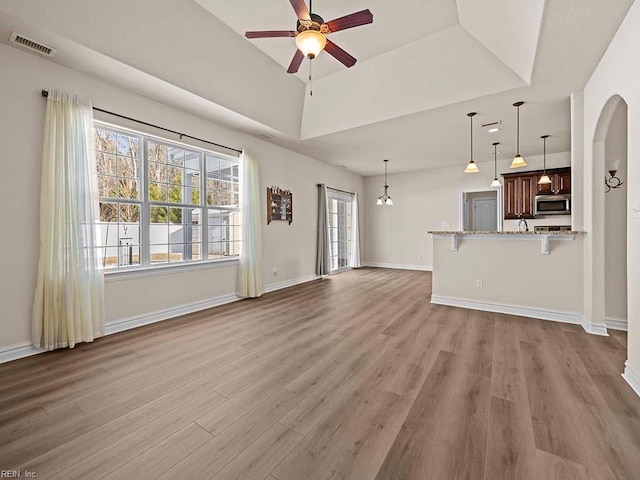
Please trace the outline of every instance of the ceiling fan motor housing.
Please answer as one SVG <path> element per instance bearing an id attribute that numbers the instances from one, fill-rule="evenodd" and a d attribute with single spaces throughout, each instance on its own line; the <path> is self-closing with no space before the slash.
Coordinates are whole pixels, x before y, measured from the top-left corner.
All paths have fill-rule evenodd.
<path id="1" fill-rule="evenodd" d="M 302 20 L 298 19 L 296 23 L 296 31 L 301 32 L 307 30 L 311 30 L 322 31 L 322 25 L 325 23 L 323 18 L 317 14 L 311 13 L 310 16 L 310 20 Z M 322 33 L 328 33 L 327 31 Z"/>

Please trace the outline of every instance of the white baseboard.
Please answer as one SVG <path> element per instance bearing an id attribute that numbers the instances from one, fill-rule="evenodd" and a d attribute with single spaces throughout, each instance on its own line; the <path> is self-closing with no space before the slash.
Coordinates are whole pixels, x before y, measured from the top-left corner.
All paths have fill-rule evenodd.
<path id="1" fill-rule="evenodd" d="M 597 324 L 592 323 L 587 317 L 583 315 L 583 319 L 581 324 L 584 330 L 588 333 L 595 335 L 608 336 L 607 329 L 607 325 Z"/>
<path id="2" fill-rule="evenodd" d="M 628 331 L 628 323 L 626 319 L 611 318 L 607 318 L 606 321 L 606 327 L 610 329 L 624 331 Z"/>
<path id="3" fill-rule="evenodd" d="M 286 281 L 270 284 L 265 287 L 265 293 L 269 293 L 275 291 L 286 288 L 316 280 L 320 279 L 323 277 L 313 274 L 315 275 L 309 275 Z"/>
<path id="4" fill-rule="evenodd" d="M 22 344 L 20 345 L 16 345 L 4 348 L 0 350 L 0 364 L 23 358 L 34 355 L 44 352 L 44 350 L 37 348 L 30 344 Z"/>
<path id="5" fill-rule="evenodd" d="M 431 303 L 470 309 L 515 315 L 559 322 L 582 325 L 583 321 L 582 313 L 572 312 L 557 311 L 535 308 L 476 301 L 431 295 Z"/>
<path id="6" fill-rule="evenodd" d="M 241 300 L 243 299 L 235 294 L 231 294 L 180 306 L 134 316 L 116 321 L 105 325 L 105 335 L 109 335 L 142 326 L 166 320 L 191 313 Z M 0 349 L 0 364 L 44 352 L 44 350 L 39 349 L 29 344 L 22 344 Z M 307 276 L 268 285 L 265 288 L 265 293 L 271 292 L 286 288 L 311 281 L 321 278 L 315 275 L 309 275 Z"/>
<path id="7" fill-rule="evenodd" d="M 105 325 L 105 335 L 109 335 L 165 320 L 188 314 L 237 301 L 243 299 L 235 294 L 231 294 L 202 301 L 143 314 L 130 317 Z"/>
<path id="8" fill-rule="evenodd" d="M 425 265 L 418 265 L 396 264 L 387 263 L 369 262 L 363 262 L 361 266 L 367 267 L 382 268 L 397 269 L 406 270 L 429 271 L 433 271 L 433 267 Z"/>
<path id="9" fill-rule="evenodd" d="M 640 376 L 635 373 L 631 368 L 628 359 L 625 363 L 625 368 L 624 372 L 622 376 L 635 392 L 640 397 Z"/>

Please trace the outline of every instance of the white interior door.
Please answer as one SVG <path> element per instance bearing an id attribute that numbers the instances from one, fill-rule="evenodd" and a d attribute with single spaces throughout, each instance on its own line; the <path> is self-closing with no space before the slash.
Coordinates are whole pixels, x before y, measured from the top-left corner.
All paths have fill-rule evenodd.
<path id="1" fill-rule="evenodd" d="M 496 198 L 487 198 L 485 199 L 472 199 L 472 214 L 473 216 L 472 227 L 474 231 L 497 231 L 497 217 Z"/>

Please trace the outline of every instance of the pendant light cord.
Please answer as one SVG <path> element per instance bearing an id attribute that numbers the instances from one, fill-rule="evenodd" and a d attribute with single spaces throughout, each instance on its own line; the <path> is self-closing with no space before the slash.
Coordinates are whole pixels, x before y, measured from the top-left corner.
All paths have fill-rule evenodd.
<path id="1" fill-rule="evenodd" d="M 520 106 L 517 106 L 517 156 L 521 155 L 520 154 L 519 147 L 519 121 L 520 123 L 519 110 Z"/>
<path id="2" fill-rule="evenodd" d="M 387 174 L 387 170 L 388 160 L 386 160 L 384 161 L 385 165 L 385 186 L 384 184 L 385 189 L 385 193 L 386 195 L 386 190 L 388 187 Z"/>
<path id="3" fill-rule="evenodd" d="M 473 162 L 473 125 L 472 127 L 473 120 L 473 116 L 470 116 L 470 138 L 471 142 L 470 147 L 471 158 L 471 162 Z"/>
<path id="4" fill-rule="evenodd" d="M 498 143 L 494 144 L 494 179 L 497 179 L 497 144 Z"/>

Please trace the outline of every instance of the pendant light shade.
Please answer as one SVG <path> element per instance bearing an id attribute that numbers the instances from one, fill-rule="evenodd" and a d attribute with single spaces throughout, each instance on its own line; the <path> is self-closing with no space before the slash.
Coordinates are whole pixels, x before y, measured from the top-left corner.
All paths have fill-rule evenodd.
<path id="1" fill-rule="evenodd" d="M 378 198 L 376 204 L 379 205 L 387 205 L 392 206 L 393 202 L 392 198 L 388 195 L 387 169 L 387 164 L 389 160 L 385 158 L 384 162 L 385 166 L 385 175 L 384 194 L 379 197 Z"/>
<path id="2" fill-rule="evenodd" d="M 545 184 L 550 184 L 552 183 L 551 180 L 548 175 L 544 174 L 540 179 L 537 183 L 542 185 Z"/>
<path id="3" fill-rule="evenodd" d="M 473 118 L 476 114 L 476 112 L 471 112 L 466 115 L 470 118 L 470 161 L 464 171 L 464 173 L 475 173 L 480 172 L 473 158 Z"/>
<path id="4" fill-rule="evenodd" d="M 492 187 L 500 187 L 501 185 L 499 180 L 497 177 L 497 147 L 499 144 L 499 142 L 495 142 L 494 144 L 493 142 L 494 150 L 494 178 L 491 184 L 489 185 Z"/>
<path id="5" fill-rule="evenodd" d="M 538 184 L 543 185 L 550 184 L 552 183 L 550 178 L 549 177 L 546 173 L 546 139 L 550 136 L 548 135 L 544 135 L 541 137 L 543 140 L 543 174 L 540 179 L 539 178 Z"/>
<path id="6" fill-rule="evenodd" d="M 513 104 L 517 109 L 517 153 L 512 162 L 510 168 L 515 169 L 513 168 L 518 168 L 525 167 L 527 164 L 523 157 L 521 155 L 519 149 L 520 124 L 519 108 L 525 103 L 521 101 Z"/>

